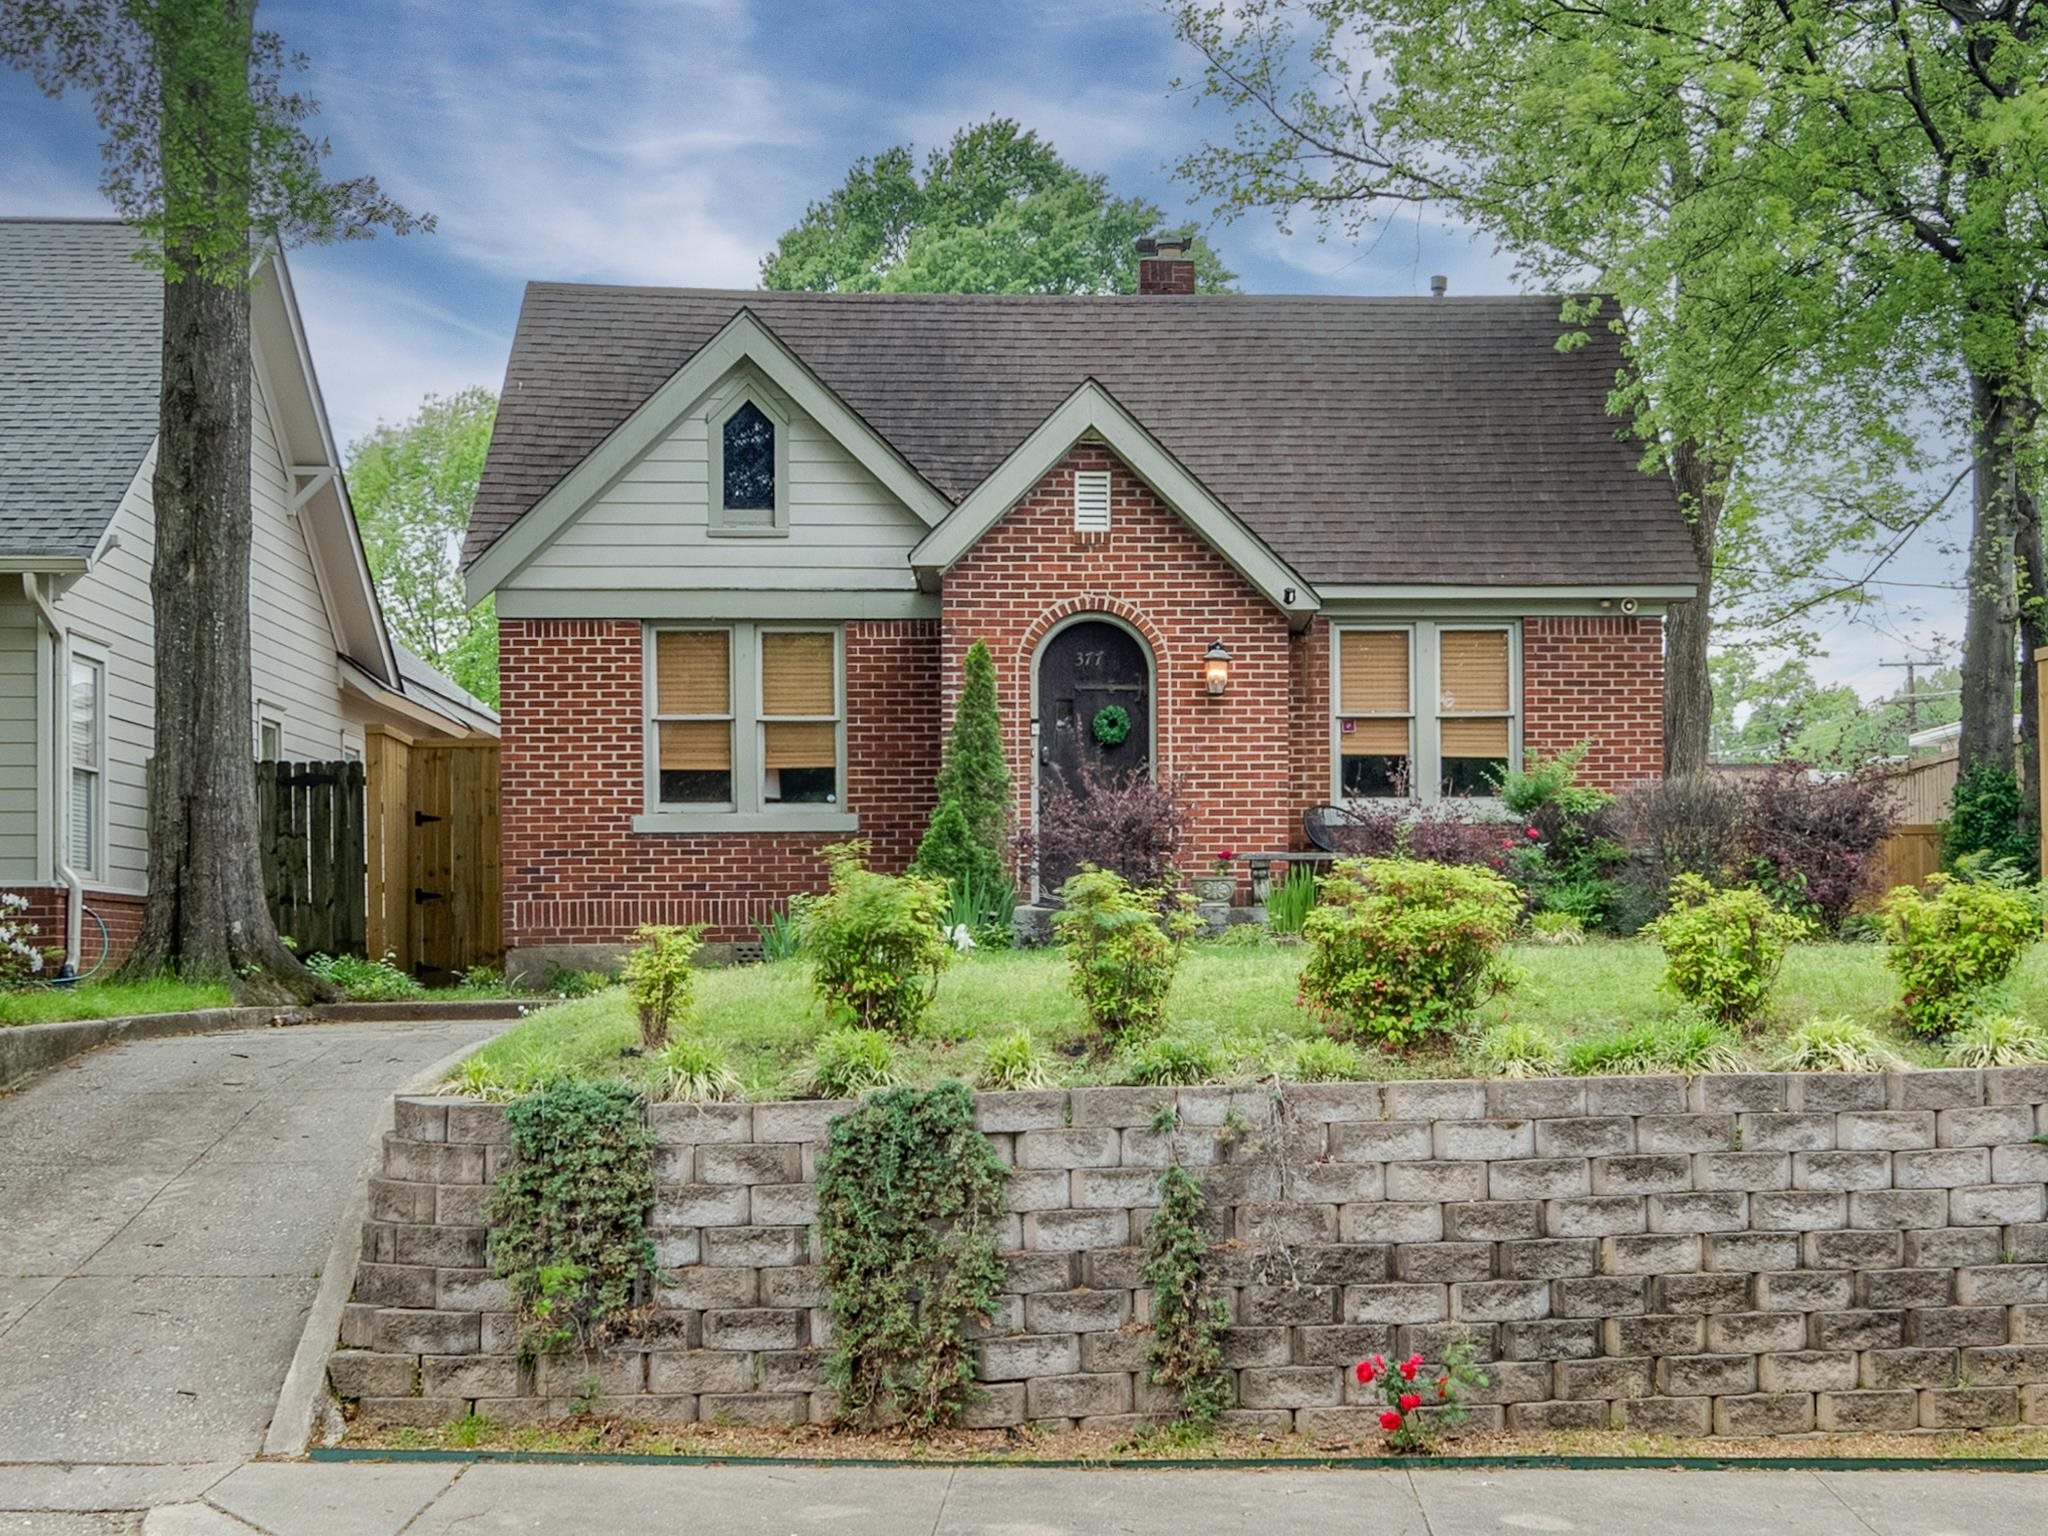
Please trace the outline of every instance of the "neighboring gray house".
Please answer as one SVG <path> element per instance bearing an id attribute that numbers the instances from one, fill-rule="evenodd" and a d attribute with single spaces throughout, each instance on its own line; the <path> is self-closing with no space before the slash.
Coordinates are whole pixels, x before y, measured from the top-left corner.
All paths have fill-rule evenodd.
<path id="1" fill-rule="evenodd" d="M 79 955 L 79 900 L 106 919 L 117 954 L 133 941 L 147 887 L 146 792 L 154 739 L 151 492 L 160 368 L 161 277 L 134 259 L 136 236 L 114 220 L 0 220 L 0 888 L 27 896 L 43 945 Z M 264 257 L 252 293 L 253 378 L 250 747 L 252 758 L 361 759 L 366 725 L 387 724 L 417 736 L 496 735 L 493 712 L 392 642 L 380 613 L 283 258 Z"/>

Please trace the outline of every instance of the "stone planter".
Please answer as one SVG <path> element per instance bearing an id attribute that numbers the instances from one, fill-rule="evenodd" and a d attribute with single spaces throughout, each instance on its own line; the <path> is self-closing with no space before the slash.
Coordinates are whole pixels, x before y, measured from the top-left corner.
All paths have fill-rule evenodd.
<path id="1" fill-rule="evenodd" d="M 1235 892 L 1236 880 L 1234 875 L 1223 874 L 1197 877 L 1192 883 L 1198 902 L 1230 904 Z"/>

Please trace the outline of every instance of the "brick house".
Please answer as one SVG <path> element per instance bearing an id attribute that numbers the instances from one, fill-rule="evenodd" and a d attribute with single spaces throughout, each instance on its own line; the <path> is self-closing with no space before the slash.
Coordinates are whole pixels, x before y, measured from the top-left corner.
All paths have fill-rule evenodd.
<path id="1" fill-rule="evenodd" d="M 534 284 L 527 290 L 465 555 L 472 597 L 495 595 L 500 624 L 506 941 L 515 963 L 592 962 L 648 921 L 706 924 L 712 940 L 748 940 L 767 913 L 821 882 L 820 846 L 857 835 L 897 869 L 922 835 L 964 650 L 979 638 L 994 652 L 1020 825 L 1030 825 L 1047 784 L 1089 762 L 1138 764 L 1183 781 L 1196 808 L 1198 851 L 1299 848 L 1304 807 L 1354 798 L 1483 798 L 1500 766 L 1588 741 L 1590 776 L 1618 788 L 1661 772 L 1662 610 L 1695 590 L 1690 543 L 1668 481 L 1643 472 L 1605 403 L 1623 359 L 1604 326 L 1569 348 L 1554 297 L 1404 300 L 1190 295 L 1185 252 L 1162 241 L 1132 297 L 799 294 Z"/>

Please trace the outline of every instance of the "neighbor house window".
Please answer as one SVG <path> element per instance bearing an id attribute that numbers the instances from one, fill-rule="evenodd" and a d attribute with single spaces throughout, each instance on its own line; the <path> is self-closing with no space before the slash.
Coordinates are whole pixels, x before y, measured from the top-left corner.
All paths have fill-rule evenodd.
<path id="1" fill-rule="evenodd" d="M 69 795 L 66 861 L 75 874 L 97 875 L 104 820 L 105 734 L 104 664 L 95 659 L 74 654 L 70 660 L 68 698 Z"/>
<path id="2" fill-rule="evenodd" d="M 283 753 L 281 721 L 274 718 L 260 718 L 258 733 L 258 758 L 262 761 L 274 762 L 282 759 Z"/>
<path id="3" fill-rule="evenodd" d="M 1338 800 L 1491 798 L 1499 780 L 1519 759 L 1517 648 L 1513 625 L 1418 622 L 1402 625 L 1339 627 L 1335 644 L 1335 789 Z"/>
<path id="4" fill-rule="evenodd" d="M 773 813 L 785 807 L 837 807 L 843 799 L 843 663 L 838 629 L 738 623 L 714 627 L 659 627 L 651 631 L 649 700 L 650 810 Z"/>
<path id="5" fill-rule="evenodd" d="M 787 532 L 789 427 L 785 412 L 766 395 L 743 392 L 727 396 L 709 411 L 708 530 L 715 534 L 778 534 Z"/>

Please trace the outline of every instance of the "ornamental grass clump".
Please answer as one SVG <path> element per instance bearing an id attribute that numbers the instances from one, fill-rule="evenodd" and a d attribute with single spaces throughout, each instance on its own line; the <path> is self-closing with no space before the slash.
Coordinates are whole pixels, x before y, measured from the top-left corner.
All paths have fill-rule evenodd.
<path id="1" fill-rule="evenodd" d="M 1428 1450 L 1436 1427 L 1453 1427 L 1468 1416 L 1460 1392 L 1486 1387 L 1489 1378 L 1475 1364 L 1476 1349 L 1470 1340 L 1460 1339 L 1446 1353 L 1446 1359 L 1432 1376 L 1426 1373 L 1420 1352 L 1392 1365 L 1380 1354 L 1359 1361 L 1353 1371 L 1359 1386 L 1371 1388 L 1386 1405 L 1378 1420 L 1391 1450 L 1419 1452 Z"/>
<path id="2" fill-rule="evenodd" d="M 1774 1065 L 1778 1070 L 1817 1072 L 1873 1072 L 1899 1068 L 1901 1060 L 1872 1029 L 1846 1016 L 1814 1017 L 1787 1032 Z"/>
<path id="3" fill-rule="evenodd" d="M 1981 998 L 2008 978 L 2026 949 L 2039 938 L 2039 924 L 2027 895 L 2007 885 L 1988 881 L 1960 880 L 1937 874 L 1927 878 L 1925 892 L 1904 886 L 1889 893 L 1880 907 L 1880 922 L 1889 944 L 1884 963 L 1901 981 L 1900 1013 L 1907 1026 L 1919 1035 L 1945 1035 L 1973 1011 Z"/>
<path id="4" fill-rule="evenodd" d="M 1085 866 L 1060 888 L 1062 907 L 1052 921 L 1069 960 L 1070 984 L 1092 1026 L 1111 1040 L 1157 1031 L 1164 1024 L 1166 1003 L 1181 956 L 1183 943 L 1199 926 L 1186 895 L 1156 887 L 1139 887 L 1111 870 Z"/>
<path id="5" fill-rule="evenodd" d="M 982 1088 L 1007 1091 L 1048 1088 L 1054 1085 L 1056 1078 L 1053 1062 L 1026 1027 L 991 1039 L 984 1045 L 977 1081 Z"/>
<path id="6" fill-rule="evenodd" d="M 1463 1023 L 1486 997 L 1505 983 L 1496 963 L 1520 913 L 1520 898 L 1511 882 L 1485 868 L 1394 858 L 1341 861 L 1322 883 L 1321 902 L 1303 924 L 1310 951 L 1300 979 L 1300 1000 L 1340 1031 L 1390 1047 L 1400 1047 Z"/>
<path id="7" fill-rule="evenodd" d="M 1954 1067 L 2008 1067 L 2048 1062 L 2048 1028 L 2011 1011 L 1985 1009 L 1969 1015 L 1945 1041 L 1944 1060 Z"/>
<path id="8" fill-rule="evenodd" d="M 859 840 L 823 848 L 830 870 L 828 892 L 802 900 L 798 914 L 802 950 L 813 966 L 813 986 L 833 1024 L 885 1030 L 902 1038 L 916 1032 L 936 995 L 940 973 L 953 953 L 942 926 L 950 904 L 945 882 L 916 875 L 889 876 L 867 868 L 868 842 Z"/>
<path id="9" fill-rule="evenodd" d="M 1558 1041 L 1541 1025 L 1525 1020 L 1507 1020 L 1487 1028 L 1479 1036 L 1474 1046 L 1474 1060 L 1484 1075 L 1512 1078 L 1527 1078 L 1555 1074 L 1562 1064 L 1563 1053 Z"/>
<path id="10" fill-rule="evenodd" d="M 1671 909 L 1647 927 L 1666 955 L 1665 988 L 1717 1022 L 1737 1029 L 1761 1017 L 1790 944 L 1812 932 L 1806 919 L 1776 908 L 1762 892 L 1747 888 L 1718 889 L 1696 874 L 1681 874 L 1671 882 Z"/>
<path id="11" fill-rule="evenodd" d="M 825 1032 L 817 1041 L 802 1086 L 821 1098 L 853 1098 L 892 1086 L 898 1081 L 894 1040 L 881 1030 L 844 1027 Z"/>

